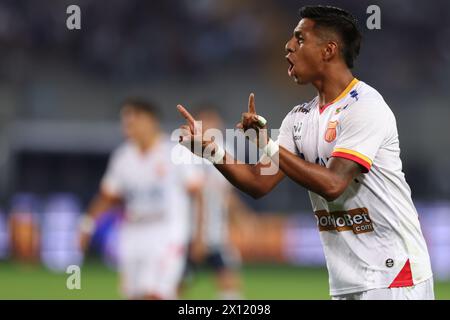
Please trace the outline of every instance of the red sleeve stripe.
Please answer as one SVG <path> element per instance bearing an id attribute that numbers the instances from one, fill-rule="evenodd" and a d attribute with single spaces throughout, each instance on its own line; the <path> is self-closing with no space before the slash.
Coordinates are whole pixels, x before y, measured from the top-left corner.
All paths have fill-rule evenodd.
<path id="1" fill-rule="evenodd" d="M 355 162 L 361 165 L 366 170 L 362 171 L 365 173 L 369 172 L 372 164 L 363 159 L 353 154 L 351 154 L 343 152 L 336 152 L 336 151 L 332 153 L 332 157 L 339 157 L 354 161 Z"/>

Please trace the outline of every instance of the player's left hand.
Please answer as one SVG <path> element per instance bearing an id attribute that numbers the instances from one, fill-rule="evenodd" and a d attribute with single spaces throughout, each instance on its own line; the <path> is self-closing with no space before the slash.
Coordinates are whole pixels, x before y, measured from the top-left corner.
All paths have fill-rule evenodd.
<path id="1" fill-rule="evenodd" d="M 206 253 L 206 247 L 203 241 L 199 240 L 195 240 L 191 243 L 190 252 L 190 257 L 195 263 L 199 263 L 203 261 L 205 257 Z"/>

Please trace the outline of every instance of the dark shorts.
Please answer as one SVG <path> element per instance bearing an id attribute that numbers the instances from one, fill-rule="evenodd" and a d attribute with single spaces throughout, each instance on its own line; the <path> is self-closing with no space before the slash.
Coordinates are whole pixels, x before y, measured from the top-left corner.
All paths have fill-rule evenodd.
<path id="1" fill-rule="evenodd" d="M 210 249 L 206 254 L 203 262 L 199 263 L 192 261 L 191 256 L 189 251 L 186 257 L 187 260 L 185 266 L 184 277 L 187 278 L 191 276 L 193 272 L 195 272 L 198 267 L 202 267 L 204 266 L 211 269 L 215 272 L 219 272 L 225 270 L 235 269 L 238 267 L 238 263 L 232 252 L 228 248 L 224 247 L 215 247 Z"/>

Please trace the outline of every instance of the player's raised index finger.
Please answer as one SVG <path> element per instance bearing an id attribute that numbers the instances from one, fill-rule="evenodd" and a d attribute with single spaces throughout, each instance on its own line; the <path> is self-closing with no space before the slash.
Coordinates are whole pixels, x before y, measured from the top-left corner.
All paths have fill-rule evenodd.
<path id="1" fill-rule="evenodd" d="M 249 113 L 253 113 L 256 114 L 255 102 L 254 93 L 251 93 L 249 97 L 248 106 L 248 111 Z"/>
<path id="2" fill-rule="evenodd" d="M 181 105 L 177 105 L 177 108 L 178 110 L 184 118 L 188 121 L 189 125 L 193 128 L 194 127 L 194 123 L 195 121 L 191 114 Z"/>

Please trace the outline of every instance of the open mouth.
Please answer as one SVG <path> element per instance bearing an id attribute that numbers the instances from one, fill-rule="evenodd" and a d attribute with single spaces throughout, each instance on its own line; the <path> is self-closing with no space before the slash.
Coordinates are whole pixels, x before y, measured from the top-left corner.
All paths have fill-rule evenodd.
<path id="1" fill-rule="evenodd" d="M 289 65 L 288 70 L 288 75 L 291 77 L 293 74 L 294 65 L 292 61 L 287 57 L 286 58 L 287 60 Z"/>

